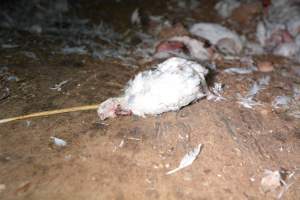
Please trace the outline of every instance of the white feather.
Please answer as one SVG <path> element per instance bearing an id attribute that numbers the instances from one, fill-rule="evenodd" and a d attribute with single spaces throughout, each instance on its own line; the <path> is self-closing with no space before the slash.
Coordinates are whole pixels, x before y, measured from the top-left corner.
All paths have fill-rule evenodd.
<path id="1" fill-rule="evenodd" d="M 250 109 L 257 105 L 261 105 L 261 103 L 256 101 L 253 99 L 261 90 L 265 89 L 265 87 L 269 84 L 270 80 L 270 76 L 265 76 L 258 80 L 258 82 L 254 82 L 254 83 L 250 89 L 245 97 L 241 97 L 239 94 L 239 101 L 238 103 L 242 105 L 242 106 L 246 108 L 250 108 Z"/>
<path id="2" fill-rule="evenodd" d="M 245 68 L 236 67 L 228 68 L 224 70 L 225 73 L 236 74 L 248 74 L 253 72 L 257 70 L 257 68 L 253 66 L 249 67 L 243 67 Z"/>
<path id="3" fill-rule="evenodd" d="M 178 171 L 192 164 L 194 161 L 198 156 L 201 150 L 202 144 L 199 144 L 198 146 L 191 151 L 186 154 L 182 159 L 178 167 L 166 173 L 166 175 L 169 175 Z"/>
<path id="4" fill-rule="evenodd" d="M 67 142 L 59 138 L 55 137 L 51 136 L 53 137 L 49 137 L 53 140 L 53 143 L 57 146 L 58 146 L 62 147 L 67 145 Z"/>
<path id="5" fill-rule="evenodd" d="M 89 53 L 88 52 L 84 46 L 74 47 L 69 47 L 67 46 L 61 49 L 61 51 L 62 53 L 67 55 L 72 54 L 77 54 L 81 55 Z"/>
<path id="6" fill-rule="evenodd" d="M 287 107 L 290 102 L 292 99 L 291 97 L 287 96 L 278 96 L 273 100 L 272 105 L 274 108 L 285 107 Z"/>
<path id="7" fill-rule="evenodd" d="M 131 17 L 131 23 L 135 25 L 141 25 L 141 20 L 139 12 L 139 10 L 137 7 L 132 14 Z"/>

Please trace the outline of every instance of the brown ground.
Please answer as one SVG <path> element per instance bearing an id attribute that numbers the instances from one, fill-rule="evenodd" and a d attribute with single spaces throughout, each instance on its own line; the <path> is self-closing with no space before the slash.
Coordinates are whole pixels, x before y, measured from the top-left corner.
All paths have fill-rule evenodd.
<path id="1" fill-rule="evenodd" d="M 118 199 L 230 199 L 273 199 L 279 192 L 264 193 L 259 185 L 265 169 L 276 170 L 283 168 L 296 173 L 287 183 L 293 183 L 284 194 L 283 199 L 300 199 L 300 181 L 299 177 L 300 155 L 300 123 L 298 119 L 289 116 L 286 110 L 272 111 L 271 102 L 275 96 L 285 94 L 290 95 L 292 83 L 300 83 L 299 77 L 294 76 L 290 61 L 284 61 L 280 58 L 262 58 L 275 62 L 275 70 L 267 74 L 271 76 L 270 85 L 257 98 L 265 104 L 249 110 L 238 105 L 235 98 L 237 92 L 245 93 L 251 85 L 250 79 L 256 80 L 266 74 L 258 72 L 248 75 L 225 75 L 220 68 L 219 73 L 214 76 L 214 80 L 226 84 L 225 93 L 226 101 L 217 102 L 202 100 L 184 108 L 177 112 L 166 113 L 160 116 L 143 118 L 128 116 L 101 122 L 98 118 L 95 111 L 79 112 L 9 123 L 0 125 L 0 186 L 5 188 L 0 189 L 0 199 Z M 10 96 L 0 101 L 0 118 L 4 118 L 33 112 L 98 103 L 110 97 L 120 94 L 124 84 L 140 69 L 134 69 L 120 65 L 97 61 L 85 56 L 49 56 L 46 48 L 45 52 L 32 48 L 41 59 L 31 62 L 13 49 L 4 50 L 0 56 L 1 65 L 9 65 L 9 74 L 17 76 L 20 80 L 7 83 L 10 89 Z M 192 165 L 172 175 L 164 174 L 178 165 L 183 156 L 200 143 L 204 145 L 201 154 Z M 61 138 L 68 142 L 67 147 L 59 148 L 53 145 L 50 139 L 51 135 Z M 48 89 L 63 80 L 70 80 L 60 92 Z"/>

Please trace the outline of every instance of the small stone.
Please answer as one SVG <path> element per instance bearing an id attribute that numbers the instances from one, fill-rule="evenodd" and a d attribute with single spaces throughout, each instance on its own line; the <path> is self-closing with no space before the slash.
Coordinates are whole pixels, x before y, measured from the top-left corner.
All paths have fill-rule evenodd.
<path id="1" fill-rule="evenodd" d="M 260 112 L 261 114 L 265 116 L 269 114 L 269 110 L 265 109 L 261 109 Z"/>
<path id="2" fill-rule="evenodd" d="M 273 63 L 269 61 L 261 61 L 257 63 L 258 70 L 261 72 L 270 72 L 274 70 Z"/>
<path id="3" fill-rule="evenodd" d="M 0 193 L 4 191 L 6 189 L 6 185 L 4 184 L 0 184 Z"/>
<path id="4" fill-rule="evenodd" d="M 157 54 L 158 52 L 173 51 L 179 51 L 183 50 L 187 51 L 186 48 L 186 47 L 182 42 L 174 41 L 165 41 L 161 42 L 157 45 L 156 50 Z"/>

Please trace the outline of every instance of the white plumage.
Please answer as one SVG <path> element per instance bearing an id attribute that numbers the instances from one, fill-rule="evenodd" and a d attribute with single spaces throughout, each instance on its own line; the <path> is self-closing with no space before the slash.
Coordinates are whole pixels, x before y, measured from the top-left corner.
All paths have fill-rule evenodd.
<path id="1" fill-rule="evenodd" d="M 257 26 L 256 36 L 261 45 L 268 51 L 274 54 L 294 59 L 300 63 L 300 42 L 298 42 L 300 37 L 300 0 L 272 0 L 266 16 L 264 18 Z"/>
<path id="2" fill-rule="evenodd" d="M 243 45 L 241 40 L 238 34 L 233 31 L 232 31 L 225 27 L 218 24 L 212 23 L 196 23 L 190 28 L 190 32 L 194 35 L 204 38 L 208 40 L 214 45 L 218 46 L 220 50 L 231 53 L 236 54 L 240 53 L 243 49 Z"/>
<path id="3" fill-rule="evenodd" d="M 206 96 L 208 91 L 206 85 L 205 76 L 208 72 L 206 68 L 195 62 L 184 59 L 183 58 L 173 57 L 158 65 L 156 69 L 145 71 L 136 75 L 133 80 L 129 81 L 123 95 L 116 98 L 111 98 L 100 104 L 98 110 L 98 114 L 102 120 L 103 120 L 109 117 L 114 117 L 119 114 L 130 113 L 140 116 L 161 114 L 161 113 L 169 111 L 175 111 L 202 97 Z"/>

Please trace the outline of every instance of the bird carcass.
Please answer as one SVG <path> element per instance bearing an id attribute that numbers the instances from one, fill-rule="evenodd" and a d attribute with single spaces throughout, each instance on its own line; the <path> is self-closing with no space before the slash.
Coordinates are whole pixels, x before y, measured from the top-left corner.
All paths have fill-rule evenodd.
<path id="1" fill-rule="evenodd" d="M 206 68 L 195 62 L 177 57 L 172 57 L 159 64 L 156 68 L 138 73 L 133 79 L 129 81 L 123 95 L 119 97 L 111 98 L 101 103 L 98 109 L 98 114 L 101 119 L 112 118 L 118 115 L 131 114 L 144 117 L 146 115 L 155 115 L 170 111 L 176 111 L 194 101 L 207 95 L 208 91 L 206 83 L 205 76 L 208 72 Z"/>
<path id="2" fill-rule="evenodd" d="M 268 11 L 264 17 L 263 21 L 259 22 L 257 26 L 256 36 L 258 41 L 264 48 L 267 52 L 272 53 L 276 55 L 282 56 L 294 59 L 300 63 L 299 55 L 300 56 L 300 0 L 272 0 L 270 5 L 268 6 L 267 11 Z"/>
<path id="3" fill-rule="evenodd" d="M 240 54 L 243 48 L 243 44 L 242 41 L 239 36 L 236 32 L 232 31 L 225 27 L 218 24 L 212 23 L 207 23 L 201 22 L 203 23 L 197 23 L 191 26 L 190 30 L 189 30 L 191 34 L 200 37 L 207 39 L 210 43 L 216 46 L 221 52 L 225 53 L 234 54 Z"/>
<path id="4" fill-rule="evenodd" d="M 201 61 L 205 60 L 209 60 L 213 59 L 214 55 L 214 49 L 208 41 L 202 38 L 192 37 L 185 35 L 187 36 L 176 36 L 172 37 L 167 40 L 161 41 L 156 47 L 156 52 L 154 56 L 154 58 L 158 58 L 157 59 L 173 57 L 175 55 L 179 57 L 189 57 L 193 59 Z"/>

